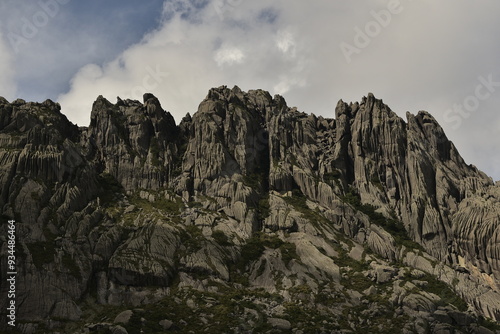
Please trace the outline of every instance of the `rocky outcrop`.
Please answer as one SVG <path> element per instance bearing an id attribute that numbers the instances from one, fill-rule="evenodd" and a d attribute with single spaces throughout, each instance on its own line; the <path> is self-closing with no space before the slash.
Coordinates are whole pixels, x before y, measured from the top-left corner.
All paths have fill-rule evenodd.
<path id="1" fill-rule="evenodd" d="M 458 258 L 458 264 L 462 266 L 478 272 L 484 275 L 491 275 L 500 271 L 500 246 L 499 242 L 500 230 L 500 186 L 498 185 L 489 188 L 484 192 L 479 193 L 469 197 L 460 202 L 457 212 L 452 217 L 454 241 L 454 245 Z M 492 278 L 490 282 L 495 281 Z"/>
<path id="2" fill-rule="evenodd" d="M 457 206 L 463 199 L 492 185 L 491 179 L 473 167 L 466 165 L 451 142 L 447 139 L 442 129 L 430 114 L 422 111 L 415 115 L 407 113 L 407 124 L 379 100 L 370 94 L 359 103 L 348 105 L 340 101 L 336 111 L 336 121 L 340 123 L 334 157 L 334 166 L 345 173 L 347 179 L 360 195 L 362 202 L 372 204 L 387 215 L 392 212 L 402 220 L 411 238 L 422 244 L 426 249 L 441 260 L 448 261 L 449 248 L 452 238 L 452 224 L 450 218 L 457 210 Z"/>
<path id="3" fill-rule="evenodd" d="M 178 130 L 170 113 L 164 111 L 156 97 L 150 94 L 144 94 L 144 104 L 137 101 L 119 99 L 114 105 L 101 96 L 93 104 L 91 115 L 91 122 L 89 128 L 85 130 L 81 143 L 87 154 L 87 159 L 93 160 L 100 172 L 108 173 L 118 180 L 125 190 L 130 191 L 137 189 L 158 189 L 165 186 L 177 167 L 174 161 L 177 151 L 177 147 L 174 143 L 177 137 Z"/>
<path id="4" fill-rule="evenodd" d="M 16 223 L 16 270 L 18 274 L 16 281 L 16 300 L 25 306 L 20 308 L 18 315 L 21 319 L 31 314 L 30 319 L 35 321 L 46 318 L 49 314 L 55 317 L 77 320 L 81 315 L 81 311 L 76 303 L 85 291 L 90 274 L 90 260 L 79 246 L 64 237 L 67 223 L 84 213 L 90 220 L 93 212 L 92 201 L 98 192 L 97 174 L 83 156 L 77 144 L 79 136 L 78 128 L 69 122 L 60 112 L 60 105 L 48 100 L 43 103 L 27 103 L 19 99 L 8 105 L 3 99 L 0 109 L 1 116 L 0 127 L 2 142 L 0 153 L 0 160 L 4 162 L 0 173 L 1 191 L 0 205 L 3 217 L 8 217 L 22 223 Z M 2 239 L 2 268 L 6 268 L 6 244 L 5 233 Z M 6 271 L 1 272 L 2 281 L 6 280 Z M 6 298 L 2 298 L 2 307 L 6 306 Z M 1 292 L 7 294 L 3 283 Z"/>
<path id="5" fill-rule="evenodd" d="M 33 103 L 0 99 L 0 204 L 2 220 L 15 219 L 17 228 L 17 289 L 19 330 L 26 333 L 110 331 L 117 332 L 205 331 L 210 332 L 344 332 L 364 330 L 370 332 L 491 333 L 500 328 L 482 317 L 500 321 L 498 301 L 500 188 L 478 169 L 465 163 L 430 113 L 407 114 L 406 122 L 371 94 L 355 103 L 338 102 L 335 120 L 306 114 L 288 107 L 284 99 L 261 90 L 244 91 L 222 87 L 211 89 L 194 115 L 187 114 L 178 125 L 152 94 L 145 94 L 142 102 L 118 99 L 114 105 L 100 95 L 92 107 L 90 127 L 78 128 L 69 122 L 55 102 Z M 2 269 L 6 263 L 7 238 L 0 237 Z M 7 291 L 5 272 L 1 272 L 1 294 Z M 6 310 L 6 299 L 0 299 L 0 309 Z"/>

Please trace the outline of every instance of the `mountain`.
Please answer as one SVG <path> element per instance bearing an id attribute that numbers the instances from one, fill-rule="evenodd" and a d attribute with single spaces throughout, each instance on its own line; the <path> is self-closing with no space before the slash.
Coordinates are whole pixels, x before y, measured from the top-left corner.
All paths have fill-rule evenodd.
<path id="1" fill-rule="evenodd" d="M 500 185 L 472 165 L 467 165 L 429 112 L 407 113 L 405 122 L 372 94 L 355 103 L 338 102 L 333 120 L 288 107 L 283 97 L 260 90 L 243 91 L 225 86 L 211 89 L 194 114 L 185 116 L 178 125 L 152 94 L 145 94 L 143 102 L 119 99 L 113 104 L 100 95 L 92 106 L 90 126 L 77 128 L 61 112 L 60 105 L 49 100 L 42 103 L 0 100 L 0 208 L 2 216 L 0 292 L 1 326 L 23 333 L 158 333 L 171 332 L 189 333 L 500 333 Z M 9 220 L 15 220 L 15 283 L 16 327 L 8 325 L 9 289 Z"/>

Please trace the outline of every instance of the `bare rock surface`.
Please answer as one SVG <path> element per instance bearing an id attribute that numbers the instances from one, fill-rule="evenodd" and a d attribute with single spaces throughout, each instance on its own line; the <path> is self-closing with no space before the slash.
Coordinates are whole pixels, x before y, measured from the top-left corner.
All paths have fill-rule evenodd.
<path id="1" fill-rule="evenodd" d="M 500 186 L 472 165 L 467 165 L 429 112 L 407 113 L 405 121 L 371 93 L 354 103 L 338 102 L 333 120 L 288 107 L 283 97 L 260 90 L 247 91 L 223 86 L 211 89 L 197 110 L 177 123 L 152 94 L 145 94 L 142 102 L 118 99 L 114 104 L 100 95 L 92 106 L 90 126 L 80 128 L 68 122 L 57 102 L 0 101 L 0 207 L 3 227 L 10 218 L 16 220 L 16 290 L 18 330 L 24 333 L 154 332 L 233 333 L 355 333 L 500 333 L 500 283 Z M 0 235 L 1 268 L 7 265 L 8 239 Z M 0 272 L 0 293 L 8 291 L 6 271 Z M 7 310 L 7 299 L 1 298 L 0 310 Z"/>

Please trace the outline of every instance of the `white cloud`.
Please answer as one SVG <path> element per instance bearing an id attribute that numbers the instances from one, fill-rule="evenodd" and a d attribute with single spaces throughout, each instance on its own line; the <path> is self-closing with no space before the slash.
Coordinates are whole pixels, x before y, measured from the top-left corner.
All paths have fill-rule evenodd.
<path id="1" fill-rule="evenodd" d="M 239 49 L 235 47 L 223 47 L 216 51 L 214 58 L 214 59 L 220 68 L 221 67 L 226 64 L 228 65 L 239 64 L 243 63 L 243 61 L 245 57 L 244 53 Z"/>
<path id="2" fill-rule="evenodd" d="M 99 94 L 112 100 L 116 97 L 142 99 L 142 93 L 151 92 L 159 97 L 165 108 L 172 112 L 177 122 L 188 112 L 194 113 L 199 103 L 205 96 L 209 88 L 222 85 L 238 85 L 243 89 L 261 88 L 271 90 L 277 85 L 278 91 L 282 93 L 300 85 L 306 80 L 303 74 L 308 69 L 297 65 L 305 62 L 299 57 L 290 61 L 283 53 L 297 49 L 289 34 L 276 35 L 277 26 L 259 21 L 259 10 L 261 6 L 250 2 L 232 3 L 236 6 L 226 10 L 224 19 L 220 18 L 214 6 L 195 7 L 190 1 L 176 1 L 165 6 L 165 18 L 160 27 L 148 35 L 139 43 L 127 49 L 115 60 L 102 66 L 90 65 L 83 68 L 72 78 L 70 90 L 58 98 L 65 112 L 71 120 L 82 126 L 89 123 L 91 104 Z M 287 50 L 278 50 L 276 36 L 281 36 L 280 43 Z M 150 72 L 160 72 L 159 77 Z"/>
<path id="3" fill-rule="evenodd" d="M 284 0 L 268 1 L 238 1 L 220 0 L 208 2 L 193 0 L 165 1 L 164 17 L 157 29 L 109 63 L 85 67 L 74 76 L 69 91 L 58 98 L 69 118 L 81 125 L 88 124 L 91 104 L 100 93 L 113 101 L 116 96 L 139 99 L 141 91 L 150 91 L 160 98 L 164 108 L 172 112 L 177 122 L 187 112 L 194 113 L 209 88 L 222 85 L 238 85 L 244 90 L 260 88 L 284 95 L 289 104 L 307 112 L 333 117 L 336 100 L 356 101 L 371 91 L 403 117 L 406 111 L 428 110 L 438 119 L 467 161 L 473 163 L 500 178 L 498 141 L 490 139 L 498 133 L 494 125 L 499 120 L 496 107 L 500 101 L 500 90 L 494 93 L 456 131 L 443 117 L 444 112 L 473 92 L 477 77 L 491 74 L 500 82 L 498 35 L 500 31 L 496 15 L 500 8 L 500 3 L 484 0 L 480 4 L 447 0 L 401 1 L 401 11 L 391 15 L 389 23 L 382 25 L 375 35 L 368 36 L 369 44 L 353 56 L 348 64 L 340 47 L 342 42 L 353 44 L 357 33 L 356 26 L 363 32 L 368 24 L 378 24 L 373 12 L 380 14 L 388 8 L 389 1 L 363 2 L 329 2 L 320 0 L 290 3 Z M 462 135 L 489 133 L 489 138 L 479 135 Z"/>
<path id="4" fill-rule="evenodd" d="M 12 50 L 8 44 L 4 39 L 4 35 L 0 32 L 0 91 L 0 95 L 9 100 L 15 99 L 16 90 L 16 86 L 14 76 L 15 74 L 13 68 L 13 59 Z"/>
<path id="5" fill-rule="evenodd" d="M 280 30 L 277 35 L 276 44 L 279 50 L 280 49 L 284 54 L 288 54 L 292 57 L 296 56 L 295 55 L 295 43 L 293 34 L 289 31 L 286 31 Z"/>

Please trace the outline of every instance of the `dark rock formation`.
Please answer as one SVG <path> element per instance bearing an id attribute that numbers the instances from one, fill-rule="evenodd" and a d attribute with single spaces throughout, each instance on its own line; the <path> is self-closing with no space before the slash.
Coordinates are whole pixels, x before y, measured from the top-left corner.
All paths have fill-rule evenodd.
<path id="1" fill-rule="evenodd" d="M 431 115 L 421 110 L 417 115 L 408 113 L 406 122 L 370 93 L 359 103 L 338 102 L 335 120 L 306 114 L 288 107 L 284 99 L 261 90 L 243 92 L 238 88 L 212 88 L 194 116 L 186 115 L 178 126 L 153 95 L 145 93 L 143 102 L 118 99 L 115 105 L 101 96 L 93 104 L 90 127 L 78 128 L 68 121 L 55 102 L 30 103 L 0 99 L 0 210 L 4 229 L 9 219 L 16 219 L 16 271 L 17 330 L 24 333 L 105 331 L 123 333 L 171 331 L 341 333 L 363 330 L 372 333 L 490 333 L 500 330 L 499 284 L 500 266 L 500 187 L 473 166 L 467 165 Z M 0 289 L 1 326 L 5 326 L 7 242 L 4 232 L 0 238 L 2 267 Z"/>

